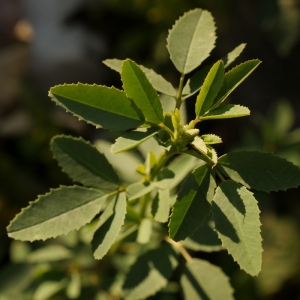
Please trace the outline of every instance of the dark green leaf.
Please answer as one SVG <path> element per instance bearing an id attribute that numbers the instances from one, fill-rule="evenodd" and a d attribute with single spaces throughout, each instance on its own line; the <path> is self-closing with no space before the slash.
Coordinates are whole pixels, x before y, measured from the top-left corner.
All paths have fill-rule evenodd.
<path id="1" fill-rule="evenodd" d="M 231 179 L 244 185 L 247 187 L 268 192 L 272 191 L 285 190 L 289 188 L 297 188 L 300 184 L 300 168 L 282 158 L 272 155 L 274 154 L 255 151 L 240 151 L 236 152 L 233 152 L 226 154 L 219 158 L 219 163 L 225 172 Z"/>
<path id="2" fill-rule="evenodd" d="M 112 130 L 124 130 L 138 127 L 146 121 L 142 113 L 132 100 L 128 99 L 123 91 L 118 90 L 113 87 L 109 88 L 104 86 L 95 85 L 79 84 L 68 84 L 60 85 L 50 88 L 49 95 L 56 103 L 72 113 L 79 118 L 97 127 L 101 127 Z"/>

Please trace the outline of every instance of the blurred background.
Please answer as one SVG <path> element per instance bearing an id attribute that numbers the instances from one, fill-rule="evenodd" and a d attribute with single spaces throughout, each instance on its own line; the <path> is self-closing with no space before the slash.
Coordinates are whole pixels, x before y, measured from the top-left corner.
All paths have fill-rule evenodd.
<path id="1" fill-rule="evenodd" d="M 74 0 L 70 1 L 52 0 L 0 0 L 0 300 L 32 299 L 31 290 L 37 290 L 47 278 L 62 278 L 55 286 L 47 285 L 35 299 L 116 299 L 104 291 L 106 286 L 110 286 L 114 273 L 104 262 L 94 262 L 89 249 L 75 234 L 47 243 L 51 246 L 62 245 L 52 262 L 47 251 L 35 253 L 46 245 L 42 242 L 24 243 L 13 241 L 7 237 L 6 227 L 11 219 L 39 195 L 63 184 L 70 184 L 68 177 L 61 172 L 49 149 L 49 142 L 55 134 L 64 133 L 94 141 L 99 138 L 112 139 L 108 134 L 79 121 L 51 102 L 47 95 L 49 88 L 56 84 L 82 82 L 121 87 L 120 76 L 101 63 L 106 58 L 130 58 L 162 75 L 176 86 L 179 80 L 179 75 L 170 61 L 166 47 L 166 37 L 175 20 L 185 12 L 197 7 L 209 10 L 215 18 L 218 38 L 216 46 L 205 64 L 218 60 L 241 43 L 248 43 L 237 63 L 256 58 L 262 60 L 262 64 L 230 97 L 230 102 L 248 106 L 251 111 L 251 117 L 235 120 L 225 120 L 204 123 L 201 133 L 213 133 L 221 136 L 224 142 L 217 150 L 219 154 L 237 149 L 252 149 L 272 152 L 300 165 L 300 0 L 163 0 Z M 263 243 L 263 269 L 258 277 L 252 278 L 238 268 L 226 252 L 194 254 L 220 266 L 231 279 L 236 299 L 300 299 L 300 189 L 294 189 L 284 192 L 267 194 L 256 193 L 261 212 Z M 181 299 L 180 293 L 175 290 L 171 294 L 157 295 L 152 299 Z M 194 102 L 190 98 L 187 104 L 187 113 L 193 118 Z M 61 292 L 66 275 L 70 279 L 67 292 Z M 82 284 L 81 292 L 76 291 L 76 284 L 79 280 Z"/>

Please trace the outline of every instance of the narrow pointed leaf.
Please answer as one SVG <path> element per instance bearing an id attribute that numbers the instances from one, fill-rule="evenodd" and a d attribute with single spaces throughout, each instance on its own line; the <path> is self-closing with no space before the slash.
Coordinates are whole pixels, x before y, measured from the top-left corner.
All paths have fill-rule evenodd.
<path id="1" fill-rule="evenodd" d="M 122 66 L 121 79 L 122 77 L 123 86 L 127 96 L 135 102 L 136 106 L 140 108 L 144 115 L 146 120 L 147 121 L 154 124 L 159 124 L 163 122 L 163 115 L 162 106 L 159 98 L 156 92 L 150 83 L 145 74 L 140 68 L 137 64 L 130 60 L 125 60 Z"/>
<path id="2" fill-rule="evenodd" d="M 219 136 L 212 134 L 204 134 L 206 135 L 202 135 L 201 137 L 205 143 L 206 144 L 216 144 L 221 143 L 223 142 L 221 138 Z"/>
<path id="3" fill-rule="evenodd" d="M 217 96 L 214 100 L 214 104 L 211 109 L 212 110 L 219 106 L 233 91 L 236 88 L 256 69 L 261 62 L 262 61 L 260 61 L 256 59 L 255 60 L 251 60 L 243 63 L 230 70 L 230 71 L 226 73 L 224 79 L 223 84 Z"/>
<path id="4" fill-rule="evenodd" d="M 94 146 L 80 138 L 72 138 L 74 137 L 60 135 L 53 138 L 51 142 L 51 149 L 57 161 L 62 168 L 74 181 L 79 182 L 86 186 L 96 187 L 105 190 L 116 190 L 120 184 L 118 176 L 104 155 L 97 150 Z"/>
<path id="5" fill-rule="evenodd" d="M 68 280 L 64 279 L 60 281 L 45 281 L 40 284 L 36 289 L 32 297 L 33 300 L 47 300 L 54 295 L 67 286 L 67 281 Z"/>
<path id="6" fill-rule="evenodd" d="M 72 273 L 70 277 L 70 280 L 66 289 L 66 294 L 68 298 L 73 299 L 78 299 L 80 295 L 81 291 L 81 281 L 80 274 L 76 271 Z"/>
<path id="7" fill-rule="evenodd" d="M 222 271 L 219 267 L 213 265 L 206 261 L 198 259 L 194 259 L 191 261 L 187 262 L 185 269 L 180 281 L 182 286 L 185 300 L 209 300 L 207 299 L 216 300 L 234 300 L 233 294 L 233 290 L 230 284 L 229 279 Z"/>
<path id="8" fill-rule="evenodd" d="M 300 184 L 300 169 L 299 167 L 284 159 L 269 153 L 254 151 L 239 151 L 226 154 L 219 158 L 218 162 L 226 173 L 231 179 L 244 185 L 247 187 L 267 192 L 273 191 L 284 190 L 291 188 L 297 188 Z"/>
<path id="9" fill-rule="evenodd" d="M 212 209 L 213 219 L 215 222 L 215 227 L 224 246 L 243 270 L 253 276 L 257 276 L 261 269 L 262 255 L 262 239 L 260 233 L 259 209 L 256 200 L 251 192 L 236 182 L 230 180 L 221 183 L 217 189 L 212 204 Z"/>
<path id="10" fill-rule="evenodd" d="M 229 67 L 242 52 L 244 49 L 246 45 L 245 43 L 242 43 L 230 52 L 223 58 L 222 59 L 224 62 L 225 68 Z"/>
<path id="11" fill-rule="evenodd" d="M 206 66 L 200 70 L 195 72 L 187 81 L 183 89 L 182 96 L 183 98 L 187 98 L 190 97 L 200 90 L 209 71 L 211 66 Z"/>
<path id="12" fill-rule="evenodd" d="M 107 253 L 111 246 L 114 242 L 118 235 L 124 222 L 126 213 L 126 197 L 125 193 L 121 193 L 111 201 L 108 206 L 104 212 L 100 217 L 100 227 L 96 231 L 93 238 L 92 243 L 92 248 L 94 255 L 95 259 L 100 259 Z"/>
<path id="13" fill-rule="evenodd" d="M 157 194 L 153 201 L 152 208 L 152 214 L 154 218 L 156 221 L 164 223 L 168 221 L 170 210 L 171 203 L 170 197 L 169 190 L 165 189 L 166 190 L 161 190 L 159 189 Z"/>
<path id="14" fill-rule="evenodd" d="M 175 66 L 180 73 L 187 74 L 199 66 L 209 55 L 212 50 L 215 46 L 216 35 L 215 34 L 215 24 L 212 16 L 208 11 L 200 9 L 195 9 L 186 13 L 178 20 L 170 31 L 167 40 L 167 47 L 170 54 L 170 57 Z"/>
<path id="15" fill-rule="evenodd" d="M 198 226 L 202 225 L 205 218 L 210 213 L 210 203 L 212 200 L 216 185 L 209 166 L 205 164 L 195 169 L 185 180 L 182 185 L 172 212 L 169 227 L 169 236 L 176 241 L 183 240 L 194 233 Z"/>
<path id="16" fill-rule="evenodd" d="M 213 65 L 206 77 L 196 101 L 196 116 L 201 116 L 205 114 L 210 108 L 213 104 L 213 102 L 219 91 L 222 85 L 224 76 L 224 65 L 222 60 L 220 60 Z"/>
<path id="17" fill-rule="evenodd" d="M 10 224 L 7 229 L 9 236 L 15 239 L 32 241 L 35 240 L 52 238 L 62 234 L 66 234 L 72 230 L 77 229 L 90 222 L 93 218 L 100 210 L 106 199 L 106 195 L 99 190 L 85 188 L 77 186 L 69 187 L 63 186 L 58 189 L 51 190 L 50 193 L 40 196 L 37 200 L 33 202 L 19 214 L 15 218 Z"/>
<path id="18" fill-rule="evenodd" d="M 234 118 L 247 116 L 250 115 L 250 110 L 246 107 L 238 105 L 228 104 L 229 105 L 224 105 L 219 107 L 200 117 L 201 120 L 220 119 Z"/>
<path id="19" fill-rule="evenodd" d="M 27 257 L 27 261 L 31 263 L 41 263 L 50 262 L 68 259 L 72 258 L 74 255 L 71 251 L 66 248 L 62 246 L 56 245 L 51 245 L 41 248 L 40 248 L 30 253 Z"/>
<path id="20" fill-rule="evenodd" d="M 76 84 L 68 84 L 53 86 L 48 93 L 52 100 L 79 118 L 97 127 L 101 127 L 112 130 L 124 130 L 138 127 L 144 123 L 144 117 L 139 108 L 135 105 L 133 101 L 127 98 L 124 92 L 114 88 L 115 87 L 109 88 L 104 86 L 83 84 L 80 83 Z"/>
<path id="21" fill-rule="evenodd" d="M 177 260 L 178 256 L 171 246 L 164 244 L 158 248 L 147 252 L 139 257 L 131 267 L 127 275 L 123 286 L 124 296 L 125 300 L 134 300 L 145 299 L 152 295 L 156 294 L 160 290 L 167 285 L 168 281 L 171 276 L 174 269 L 178 264 Z"/>
<path id="22" fill-rule="evenodd" d="M 137 238 L 137 242 L 141 244 L 146 244 L 150 241 L 152 230 L 152 220 L 146 218 L 142 220 L 139 226 L 138 231 Z"/>
<path id="23" fill-rule="evenodd" d="M 156 186 L 152 183 L 146 182 L 138 182 L 131 185 L 126 189 L 126 193 L 129 201 L 140 197 L 152 191 L 155 187 Z"/>
<path id="24" fill-rule="evenodd" d="M 112 146 L 111 149 L 112 153 L 116 154 L 122 152 L 129 150 L 139 145 L 154 136 L 158 132 L 159 128 L 154 127 L 152 128 L 140 128 L 136 130 L 129 132 L 127 132 L 122 135 L 118 138 L 117 138 L 115 142 Z"/>
<path id="25" fill-rule="evenodd" d="M 168 95 L 174 97 L 176 96 L 176 91 L 172 85 L 171 83 L 164 79 L 161 75 L 157 74 L 154 70 L 147 68 L 141 65 L 139 65 L 139 66 L 144 73 L 155 90 L 166 95 Z M 120 73 L 121 73 L 122 69 L 122 65 L 123 61 L 118 59 L 108 59 L 103 61 L 103 63 L 112 69 Z"/>
<path id="26" fill-rule="evenodd" d="M 221 241 L 218 237 L 217 233 L 214 229 L 214 225 L 212 221 L 208 218 L 206 218 L 205 221 L 202 226 L 199 226 L 196 230 L 194 234 L 183 241 L 183 245 L 188 249 L 190 249 L 196 251 L 203 251 L 208 252 L 219 251 L 223 249 Z"/>

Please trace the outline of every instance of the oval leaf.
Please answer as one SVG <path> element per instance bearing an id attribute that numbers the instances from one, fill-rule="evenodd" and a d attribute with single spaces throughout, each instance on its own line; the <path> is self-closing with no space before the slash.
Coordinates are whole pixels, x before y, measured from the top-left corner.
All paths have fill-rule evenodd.
<path id="1" fill-rule="evenodd" d="M 262 239 L 260 233 L 259 209 L 256 200 L 251 192 L 236 182 L 230 180 L 221 183 L 217 189 L 212 204 L 212 209 L 213 219 L 215 222 L 215 227 L 222 242 L 223 247 L 225 247 L 242 269 L 253 276 L 257 276 L 261 269 L 262 255 Z"/>
<path id="2" fill-rule="evenodd" d="M 159 98 L 156 92 L 150 83 L 145 74 L 136 63 L 128 59 L 123 62 L 121 76 L 123 84 L 123 87 L 128 97 L 133 100 L 143 113 L 147 121 L 154 124 L 158 124 L 163 123 L 163 112 L 161 103 Z"/>
<path id="3" fill-rule="evenodd" d="M 93 218 L 100 210 L 106 199 L 106 195 L 99 190 L 85 188 L 77 186 L 69 187 L 63 186 L 58 189 L 52 190 L 47 194 L 40 196 L 37 200 L 33 202 L 19 214 L 14 219 L 7 228 L 8 234 L 12 238 L 24 241 L 32 241 L 41 239 L 45 240 L 62 234 L 66 234 L 72 230 L 77 229 L 90 222 Z"/>
<path id="4" fill-rule="evenodd" d="M 227 176 L 228 176 L 233 180 L 242 184 L 249 188 L 268 192 L 272 191 L 285 190 L 289 188 L 297 188 L 300 184 L 300 168 L 282 158 L 276 156 L 270 153 L 259 152 L 257 151 L 239 151 L 226 154 L 220 157 L 218 162 Z"/>
<path id="5" fill-rule="evenodd" d="M 167 47 L 172 61 L 179 72 L 185 74 L 189 73 L 200 65 L 209 55 L 212 50 L 215 46 L 216 35 L 215 34 L 215 24 L 212 16 L 208 11 L 200 9 L 195 9 L 186 13 L 178 20 L 170 31 L 167 40 Z"/>
<path id="6" fill-rule="evenodd" d="M 68 84 L 53 86 L 48 93 L 52 100 L 79 118 L 97 127 L 101 127 L 112 130 L 124 130 L 138 127 L 145 122 L 143 115 L 136 105 L 131 100 L 126 97 L 125 93 L 113 87 L 109 88 L 105 86 L 83 84 L 79 83 L 77 84 Z"/>
<path id="7" fill-rule="evenodd" d="M 232 287 L 230 285 L 229 278 L 224 274 L 220 268 L 211 264 L 206 261 L 198 259 L 194 259 L 187 263 L 183 274 L 180 281 L 182 286 L 185 300 L 202 300 L 206 299 L 219 300 L 234 300 Z"/>
<path id="8" fill-rule="evenodd" d="M 103 190 L 116 190 L 120 184 L 118 176 L 104 155 L 99 152 L 94 146 L 80 138 L 72 138 L 74 137 L 60 135 L 53 138 L 51 142 L 51 149 L 57 161 L 62 168 L 74 181 L 82 183 L 84 185 L 99 188 Z"/>

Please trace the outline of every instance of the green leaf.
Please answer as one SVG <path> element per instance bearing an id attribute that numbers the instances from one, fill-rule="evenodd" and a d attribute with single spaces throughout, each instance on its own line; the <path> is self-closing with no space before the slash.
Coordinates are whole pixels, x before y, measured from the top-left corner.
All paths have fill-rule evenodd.
<path id="1" fill-rule="evenodd" d="M 238 105 L 228 104 L 229 105 L 224 105 L 219 107 L 200 117 L 201 120 L 220 119 L 233 118 L 242 117 L 250 115 L 250 110 L 246 107 Z"/>
<path id="2" fill-rule="evenodd" d="M 205 218 L 210 212 L 210 202 L 212 201 L 214 192 L 216 185 L 209 166 L 205 164 L 197 168 L 186 178 L 181 187 L 175 204 L 172 213 L 169 225 L 169 236 L 176 241 L 183 240 L 194 233 L 198 226 L 202 225 Z"/>
<path id="3" fill-rule="evenodd" d="M 219 106 L 232 92 L 232 91 L 240 85 L 258 66 L 258 65 L 262 62 L 256 59 L 255 60 L 251 60 L 243 63 L 230 70 L 230 71 L 226 73 L 224 79 L 223 84 L 217 96 L 214 100 L 214 103 L 210 110 L 212 110 Z"/>
<path id="4" fill-rule="evenodd" d="M 106 199 L 106 195 L 99 190 L 85 188 L 77 186 L 70 187 L 62 186 L 60 188 L 52 190 L 47 194 L 40 196 L 37 200 L 33 202 L 19 214 L 14 219 L 7 228 L 8 234 L 11 237 L 15 239 L 32 241 L 42 239 L 43 240 L 63 234 L 66 234 L 72 230 L 77 229 L 90 222 L 93 218 L 100 210 Z"/>
<path id="5" fill-rule="evenodd" d="M 212 134 L 206 134 L 201 136 L 202 140 L 206 143 L 204 144 L 216 144 L 224 142 L 222 140 L 219 136 Z"/>
<path id="6" fill-rule="evenodd" d="M 71 251 L 66 248 L 59 245 L 51 245 L 44 247 L 36 250 L 30 253 L 27 257 L 27 261 L 31 263 L 41 263 L 57 261 L 62 260 L 69 259 L 73 257 L 73 253 Z"/>
<path id="7" fill-rule="evenodd" d="M 140 180 L 140 175 L 135 171 L 138 165 L 142 163 L 140 156 L 133 152 L 126 152 L 115 154 L 111 153 L 110 149 L 111 149 L 112 144 L 104 140 L 97 140 L 94 144 L 98 151 L 103 152 L 105 156 L 112 165 L 114 169 L 115 169 L 122 180 L 127 183 L 131 183 Z"/>
<path id="8" fill-rule="evenodd" d="M 182 286 L 185 300 L 209 300 L 207 299 L 216 300 L 234 300 L 232 287 L 230 285 L 229 278 L 224 274 L 220 268 L 211 264 L 206 261 L 198 259 L 194 259 L 191 261 L 187 262 L 185 269 L 180 281 Z"/>
<path id="9" fill-rule="evenodd" d="M 70 277 L 70 280 L 66 289 L 66 293 L 67 297 L 71 299 L 75 299 L 79 298 L 81 291 L 81 282 L 80 275 L 79 273 L 75 271 L 74 273 L 74 270 Z"/>
<path id="10" fill-rule="evenodd" d="M 182 96 L 183 98 L 187 98 L 190 97 L 200 90 L 209 71 L 211 66 L 206 66 L 200 70 L 195 72 L 187 81 L 183 89 Z"/>
<path id="11" fill-rule="evenodd" d="M 100 259 L 107 253 L 111 246 L 114 242 L 118 235 L 124 222 L 126 213 L 126 197 L 125 193 L 121 193 L 117 195 L 119 196 L 113 198 L 105 210 L 100 217 L 97 227 L 99 227 L 94 234 L 92 242 L 92 250 L 95 258 Z"/>
<path id="12" fill-rule="evenodd" d="M 253 276 L 257 276 L 261 269 L 262 255 L 262 239 L 260 233 L 259 209 L 256 200 L 251 192 L 236 182 L 230 180 L 221 183 L 217 189 L 212 204 L 212 209 L 213 219 L 215 222 L 215 227 L 222 242 L 223 247 L 225 247 L 242 269 Z"/>
<path id="13" fill-rule="evenodd" d="M 127 96 L 134 101 L 137 106 L 141 110 L 145 117 L 147 122 L 155 124 L 161 124 L 163 121 L 163 112 L 161 103 L 159 98 L 156 92 L 150 83 L 145 74 L 136 63 L 128 59 L 123 62 L 121 75 L 123 86 Z"/>
<path id="14" fill-rule="evenodd" d="M 174 97 L 176 96 L 176 91 L 172 85 L 160 75 L 158 74 L 153 70 L 145 67 L 141 65 L 139 65 L 139 66 L 144 73 L 155 90 L 161 93 Z M 121 73 L 122 69 L 122 65 L 123 61 L 118 59 L 108 59 L 104 61 L 103 62 L 103 63 L 112 69 L 120 73 Z"/>
<path id="15" fill-rule="evenodd" d="M 64 288 L 65 288 L 67 284 L 67 280 L 65 279 L 64 279 L 60 281 L 45 281 L 40 284 L 35 291 L 33 295 L 33 300 L 46 300 L 50 299 L 50 297 L 54 295 Z"/>
<path id="16" fill-rule="evenodd" d="M 169 192 L 169 190 L 165 189 L 166 190 L 161 190 L 159 189 L 157 194 L 153 201 L 152 208 L 152 214 L 154 218 L 156 221 L 164 223 L 168 221 L 170 210 L 171 203 Z"/>
<path id="17" fill-rule="evenodd" d="M 154 136 L 158 132 L 159 128 L 153 127 L 155 128 L 140 128 L 136 130 L 129 132 L 127 132 L 120 136 L 112 146 L 111 149 L 112 153 L 116 154 L 122 152 L 126 151 L 135 147 L 149 139 Z"/>
<path id="18" fill-rule="evenodd" d="M 182 154 L 176 158 L 168 165 L 168 169 L 174 173 L 175 175 L 169 187 L 170 190 L 178 186 L 195 167 L 196 166 L 196 162 L 200 160 L 195 157 L 190 155 Z"/>
<path id="19" fill-rule="evenodd" d="M 199 226 L 196 230 L 193 235 L 184 240 L 183 243 L 184 247 L 185 247 L 194 251 L 203 251 L 208 252 L 219 251 L 223 249 L 221 241 L 218 237 L 217 233 L 214 229 L 214 223 L 207 217 L 204 222 L 202 226 Z"/>
<path id="20" fill-rule="evenodd" d="M 216 151 L 212 146 L 208 145 L 207 146 L 207 150 L 208 150 L 207 154 L 212 160 L 216 165 L 218 161 L 218 156 Z"/>
<path id="21" fill-rule="evenodd" d="M 210 108 L 213 104 L 213 102 L 219 91 L 222 85 L 224 76 L 224 65 L 222 60 L 220 60 L 214 64 L 211 68 L 209 72 L 206 77 L 196 101 L 196 106 L 195 113 L 196 111 L 196 116 L 201 116 L 205 114 Z"/>
<path id="22" fill-rule="evenodd" d="M 191 143 L 191 146 L 195 149 L 201 153 L 202 152 L 206 154 L 207 154 L 207 147 L 205 143 L 202 139 L 202 138 L 198 136 L 197 135 Z"/>
<path id="23" fill-rule="evenodd" d="M 49 94 L 53 101 L 72 113 L 79 118 L 97 127 L 101 127 L 112 130 L 124 130 L 138 127 L 146 121 L 142 113 L 132 100 L 127 98 L 124 92 L 114 88 L 114 87 L 109 88 L 105 86 L 83 84 L 79 83 L 77 84 L 67 84 L 54 86 L 50 89 Z"/>
<path id="24" fill-rule="evenodd" d="M 178 20 L 170 31 L 167 40 L 167 47 L 170 54 L 170 57 L 175 66 L 180 73 L 187 74 L 199 66 L 209 55 L 212 50 L 215 46 L 216 35 L 215 34 L 215 24 L 212 16 L 208 11 L 200 9 L 195 9 L 186 13 Z"/>
<path id="25" fill-rule="evenodd" d="M 152 230 L 152 220 L 146 218 L 142 220 L 139 226 L 138 231 L 137 238 L 137 242 L 141 244 L 146 244 L 150 241 Z"/>
<path id="26" fill-rule="evenodd" d="M 157 176 L 157 181 L 153 182 L 156 187 L 163 190 L 165 189 L 169 189 L 173 182 L 173 180 L 175 176 L 174 172 L 166 168 L 160 171 Z"/>
<path id="27" fill-rule="evenodd" d="M 242 184 L 249 188 L 268 192 L 272 191 L 285 190 L 289 188 L 297 188 L 300 184 L 300 168 L 282 158 L 272 155 L 274 154 L 255 151 L 238 151 L 226 154 L 219 158 L 219 163 L 227 176 L 228 176 L 233 180 Z"/>
<path id="28" fill-rule="evenodd" d="M 126 189 L 126 193 L 129 201 L 140 197 L 152 191 L 155 187 L 155 185 L 151 182 L 138 182 L 131 185 Z"/>
<path id="29" fill-rule="evenodd" d="M 245 43 L 242 43 L 230 52 L 223 58 L 222 59 L 224 62 L 225 68 L 229 67 L 236 58 L 241 54 L 244 49 L 246 45 Z"/>
<path id="30" fill-rule="evenodd" d="M 72 138 L 74 137 L 60 135 L 53 138 L 51 142 L 51 149 L 57 161 L 62 168 L 74 181 L 79 182 L 86 186 L 96 187 L 105 190 L 116 190 L 120 184 L 118 176 L 104 155 L 99 152 L 94 146 L 80 138 Z"/>
<path id="31" fill-rule="evenodd" d="M 124 296 L 125 300 L 134 300 L 145 299 L 150 296 L 153 295 L 167 285 L 168 281 L 171 276 L 174 269 L 178 264 L 177 260 L 178 256 L 177 254 L 170 245 L 163 244 L 163 245 L 156 249 L 147 252 L 139 257 L 131 267 L 127 275 L 123 286 Z"/>

